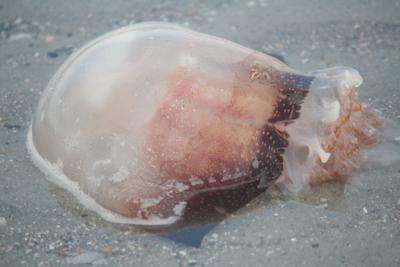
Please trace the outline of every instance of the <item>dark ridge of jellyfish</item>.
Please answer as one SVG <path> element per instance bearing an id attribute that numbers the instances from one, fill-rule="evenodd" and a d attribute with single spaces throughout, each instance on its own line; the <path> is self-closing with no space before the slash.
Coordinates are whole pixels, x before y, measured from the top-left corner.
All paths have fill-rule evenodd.
<path id="1" fill-rule="evenodd" d="M 84 206 L 111 222 L 150 226 L 173 224 L 196 207 L 207 207 L 207 202 L 219 201 L 217 196 L 241 188 L 257 187 L 253 196 L 245 197 L 240 192 L 230 197 L 235 210 L 272 184 L 280 183 L 293 192 L 299 192 L 313 184 L 340 179 L 347 176 L 361 163 L 363 150 L 376 142 L 376 128 L 381 124 L 377 113 L 358 100 L 356 89 L 363 81 L 357 70 L 347 67 L 337 67 L 305 73 L 293 70 L 280 60 L 226 40 L 165 23 L 144 23 L 123 28 L 100 37 L 71 55 L 51 80 L 40 101 L 28 135 L 28 147 L 34 163 L 45 173 L 51 181 L 71 192 Z"/>

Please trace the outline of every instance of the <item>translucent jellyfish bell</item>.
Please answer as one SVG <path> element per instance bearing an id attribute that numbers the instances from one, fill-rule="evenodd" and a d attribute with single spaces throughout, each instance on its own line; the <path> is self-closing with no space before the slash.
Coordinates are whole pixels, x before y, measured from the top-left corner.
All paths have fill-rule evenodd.
<path id="1" fill-rule="evenodd" d="M 263 188 L 279 179 L 295 192 L 308 184 L 342 177 L 358 164 L 361 148 L 374 142 L 379 118 L 358 101 L 355 90 L 362 82 L 361 76 L 353 68 L 339 67 L 303 74 L 293 70 L 277 59 L 222 39 L 165 23 L 149 23 L 135 25 L 106 34 L 83 47 L 69 58 L 51 80 L 39 103 L 28 138 L 28 147 L 34 161 L 54 182 L 73 193 L 85 206 L 97 212 L 105 219 L 114 222 L 148 225 L 171 224 L 181 217 L 189 200 L 201 192 L 224 190 L 256 182 Z"/>

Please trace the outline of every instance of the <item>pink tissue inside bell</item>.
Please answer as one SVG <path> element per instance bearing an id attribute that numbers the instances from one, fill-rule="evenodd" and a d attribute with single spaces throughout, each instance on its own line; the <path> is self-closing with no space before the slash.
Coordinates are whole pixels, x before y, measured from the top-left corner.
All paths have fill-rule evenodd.
<path id="1" fill-rule="evenodd" d="M 274 91 L 263 88 L 252 88 L 234 81 L 214 80 L 209 80 L 205 77 L 198 76 L 184 69 L 177 69 L 168 82 L 168 93 L 149 123 L 146 133 L 146 155 L 151 166 L 164 180 L 173 177 L 181 181 L 186 181 L 191 177 L 197 177 L 203 180 L 211 177 L 220 179 L 225 175 L 241 171 L 246 172 L 254 158 L 262 127 L 273 112 L 275 98 Z"/>

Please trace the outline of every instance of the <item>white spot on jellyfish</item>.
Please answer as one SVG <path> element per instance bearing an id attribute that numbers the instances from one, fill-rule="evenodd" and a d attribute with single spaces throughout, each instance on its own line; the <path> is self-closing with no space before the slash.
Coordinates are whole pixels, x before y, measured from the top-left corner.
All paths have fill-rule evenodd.
<path id="1" fill-rule="evenodd" d="M 208 180 L 209 183 L 215 183 L 216 181 L 217 180 L 213 177 L 210 177 Z"/>
<path id="2" fill-rule="evenodd" d="M 239 178 L 243 176 L 245 174 L 242 172 L 237 172 L 233 174 L 224 175 L 221 180 L 224 181 L 234 180 Z"/>
<path id="3" fill-rule="evenodd" d="M 189 178 L 189 180 L 192 186 L 200 185 L 204 184 L 204 183 L 200 178 L 193 176 Z"/>
<path id="4" fill-rule="evenodd" d="M 125 166 L 121 166 L 119 169 L 113 176 L 109 177 L 109 181 L 113 182 L 114 183 L 118 183 L 123 181 L 127 179 L 129 175 L 129 171 Z"/>
<path id="5" fill-rule="evenodd" d="M 87 81 L 85 80 L 83 85 L 84 89 L 85 97 L 86 100 L 92 107 L 99 108 L 103 107 L 113 89 L 112 86 L 114 82 L 110 77 L 105 78 L 99 77 L 99 79 L 97 83 L 100 85 L 96 87 L 96 90 L 91 90 L 91 87 L 96 86 L 92 83 L 94 82 L 93 80 Z"/>
<path id="6" fill-rule="evenodd" d="M 173 209 L 173 211 L 176 216 L 180 216 L 182 215 L 185 208 L 187 204 L 185 201 L 182 201 L 180 202 L 176 205 L 175 206 Z"/>
<path id="7" fill-rule="evenodd" d="M 324 109 L 324 114 L 323 119 L 322 117 L 323 122 L 327 123 L 335 121 L 339 118 L 341 105 L 340 105 L 339 101 L 336 100 L 322 99 L 321 102 Z"/>
<path id="8" fill-rule="evenodd" d="M 155 206 L 159 204 L 164 198 L 161 196 L 160 196 L 156 198 L 149 198 L 141 199 L 141 202 L 140 209 L 147 209 L 147 208 Z"/>
<path id="9" fill-rule="evenodd" d="M 106 159 L 102 160 L 99 160 L 95 161 L 93 167 L 95 168 L 111 164 L 112 163 L 111 159 Z"/>
<path id="10" fill-rule="evenodd" d="M 326 153 L 319 144 L 318 148 L 315 149 L 317 154 L 318 154 L 322 163 L 326 163 L 329 159 L 331 155 L 330 153 Z"/>
<path id="11" fill-rule="evenodd" d="M 252 162 L 252 166 L 255 170 L 256 169 L 259 167 L 260 162 L 256 159 L 255 158 Z"/>
<path id="12" fill-rule="evenodd" d="M 170 180 L 167 181 L 167 182 L 160 186 L 164 190 L 175 190 L 180 193 L 185 191 L 189 189 L 190 187 L 187 185 L 178 181 Z"/>
<path id="13" fill-rule="evenodd" d="M 183 66 L 188 67 L 195 66 L 198 62 L 198 60 L 194 57 L 187 53 L 183 53 L 179 58 L 179 64 Z"/>

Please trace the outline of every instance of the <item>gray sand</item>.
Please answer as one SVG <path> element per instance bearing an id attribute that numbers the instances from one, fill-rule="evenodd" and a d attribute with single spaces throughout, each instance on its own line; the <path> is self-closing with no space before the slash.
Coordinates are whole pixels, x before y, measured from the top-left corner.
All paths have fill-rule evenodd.
<path id="1" fill-rule="evenodd" d="M 30 266 L 83 265 L 116 266 L 366 266 L 400 266 L 400 132 L 399 128 L 400 118 L 400 1 L 392 0 L 373 1 L 265 0 L 243 1 L 234 0 L 212 1 L 143 0 L 127 1 L 109 1 L 1 0 L 0 5 L 0 251 L 0 266 Z M 133 227 L 117 226 L 104 222 L 95 215 L 85 210 L 66 193 L 50 184 L 27 156 L 25 141 L 30 119 L 41 94 L 50 78 L 70 53 L 94 37 L 125 25 L 148 20 L 175 22 L 203 32 L 223 37 L 260 51 L 281 54 L 292 67 L 305 71 L 337 65 L 347 65 L 358 69 L 365 79 L 360 89 L 360 97 L 382 112 L 387 121 L 380 144 L 367 164 L 344 186 L 332 185 L 323 186 L 309 199 L 302 201 L 262 194 L 255 200 L 257 208 L 246 207 L 217 223 L 169 234 L 156 234 L 137 230 Z"/>

